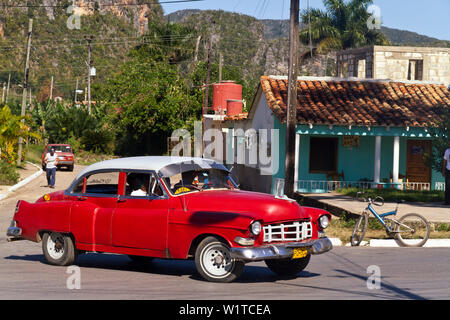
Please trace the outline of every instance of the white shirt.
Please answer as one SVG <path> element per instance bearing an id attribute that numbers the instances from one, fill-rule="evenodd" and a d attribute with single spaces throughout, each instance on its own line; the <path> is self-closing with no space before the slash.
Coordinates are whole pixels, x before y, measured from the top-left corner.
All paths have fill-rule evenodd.
<path id="1" fill-rule="evenodd" d="M 446 149 L 446 150 L 444 154 L 444 158 L 447 162 L 446 163 L 446 169 L 449 170 L 450 170 L 450 148 Z"/>
<path id="2" fill-rule="evenodd" d="M 129 195 L 134 196 L 147 196 L 147 192 L 141 189 L 139 189 L 134 191 Z"/>
<path id="3" fill-rule="evenodd" d="M 57 154 L 55 152 L 53 156 L 52 157 L 50 153 L 47 153 L 46 157 L 47 161 L 46 168 L 51 169 L 56 167 L 55 163 L 56 163 L 57 158 Z"/>

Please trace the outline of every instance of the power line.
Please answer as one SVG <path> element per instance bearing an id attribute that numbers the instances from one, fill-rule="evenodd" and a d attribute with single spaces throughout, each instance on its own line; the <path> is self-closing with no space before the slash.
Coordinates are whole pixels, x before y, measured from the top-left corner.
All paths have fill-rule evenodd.
<path id="1" fill-rule="evenodd" d="M 193 2 L 197 2 L 206 1 L 204 0 L 175 0 L 174 1 L 170 1 L 148 2 L 144 2 L 139 4 L 135 3 L 126 3 L 108 4 L 104 4 L 100 5 L 100 8 L 105 7 L 113 7 L 136 6 L 153 5 L 162 4 L 180 3 Z M 69 6 L 65 5 L 41 5 L 25 4 L 21 5 L 21 4 L 14 5 L 4 4 L 5 5 L 1 5 L 1 7 L 6 8 L 66 8 Z M 89 8 L 93 7 L 89 5 L 85 5 L 83 6 L 77 6 L 75 7 L 82 8 Z"/>

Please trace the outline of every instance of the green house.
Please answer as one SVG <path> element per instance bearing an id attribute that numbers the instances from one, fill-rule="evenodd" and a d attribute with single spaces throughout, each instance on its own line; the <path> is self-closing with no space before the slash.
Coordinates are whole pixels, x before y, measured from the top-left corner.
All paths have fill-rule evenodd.
<path id="1" fill-rule="evenodd" d="M 444 189 L 444 177 L 426 166 L 423 156 L 431 151 L 431 138 L 427 129 L 439 119 L 438 109 L 450 107 L 450 93 L 446 85 L 423 82 L 411 81 L 402 82 L 385 80 L 298 77 L 295 178 L 295 189 L 300 192 L 326 192 L 338 187 L 355 186 L 366 188 L 391 188 L 425 190 Z M 275 76 L 263 76 L 248 114 L 218 118 L 214 127 L 220 127 L 226 138 L 227 163 L 234 165 L 233 169 L 244 189 L 272 193 L 284 185 L 287 88 L 287 77 Z M 258 161 L 249 162 L 248 157 L 252 145 L 258 145 Z M 245 149 L 246 161 L 236 161 L 239 144 Z M 270 161 L 260 161 L 265 151 Z M 262 145 L 260 139 L 266 132 L 268 137 Z"/>

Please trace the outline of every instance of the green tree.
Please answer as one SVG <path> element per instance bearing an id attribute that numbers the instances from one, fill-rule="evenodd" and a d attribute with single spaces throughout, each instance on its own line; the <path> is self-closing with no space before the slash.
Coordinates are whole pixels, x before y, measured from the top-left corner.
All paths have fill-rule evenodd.
<path id="1" fill-rule="evenodd" d="M 367 25 L 367 21 L 371 16 L 367 10 L 369 5 L 373 4 L 373 0 L 352 0 L 348 1 L 340 0 L 323 0 L 325 10 L 313 9 L 310 10 L 311 29 L 311 36 L 313 43 L 317 48 L 317 53 L 326 53 L 333 50 L 340 50 L 371 45 L 388 45 L 389 41 L 384 34 L 377 30 L 370 30 Z M 305 28 L 299 32 L 301 43 L 308 44 L 310 39 L 310 35 L 309 28 Z M 309 12 L 305 10 L 301 14 L 301 20 L 306 26 L 309 21 Z"/>
<path id="2" fill-rule="evenodd" d="M 437 112 L 441 117 L 438 119 L 434 120 L 434 123 L 430 125 L 428 132 L 433 137 L 432 142 L 432 147 L 431 154 L 425 156 L 426 164 L 434 170 L 438 172 L 442 172 L 442 162 L 444 153 L 450 140 L 450 109 L 445 106 L 439 106 Z"/>
<path id="3" fill-rule="evenodd" d="M 130 52 L 128 61 L 118 68 L 118 72 L 103 87 L 99 87 L 96 93 L 99 100 L 105 101 L 115 112 L 112 122 L 116 135 L 116 153 L 122 155 L 163 154 L 167 148 L 167 139 L 175 129 L 185 127 L 187 123 L 191 123 L 200 116 L 201 104 L 196 95 L 191 94 L 191 89 L 180 74 L 180 69 L 189 57 L 185 51 L 186 43 L 190 39 L 189 30 L 176 24 L 152 24 L 149 28 L 149 34 L 143 38 L 143 43 Z"/>

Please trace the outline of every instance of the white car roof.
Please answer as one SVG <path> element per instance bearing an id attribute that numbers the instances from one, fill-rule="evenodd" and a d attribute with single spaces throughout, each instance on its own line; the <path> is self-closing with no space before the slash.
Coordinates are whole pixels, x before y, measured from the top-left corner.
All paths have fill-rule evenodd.
<path id="1" fill-rule="evenodd" d="M 140 156 L 138 157 L 128 157 L 102 161 L 91 165 L 82 170 L 75 179 L 77 179 L 89 172 L 104 169 L 120 169 L 149 170 L 153 170 L 156 172 L 169 165 L 190 161 L 203 166 L 218 162 L 213 160 L 204 158 L 165 156 Z"/>

